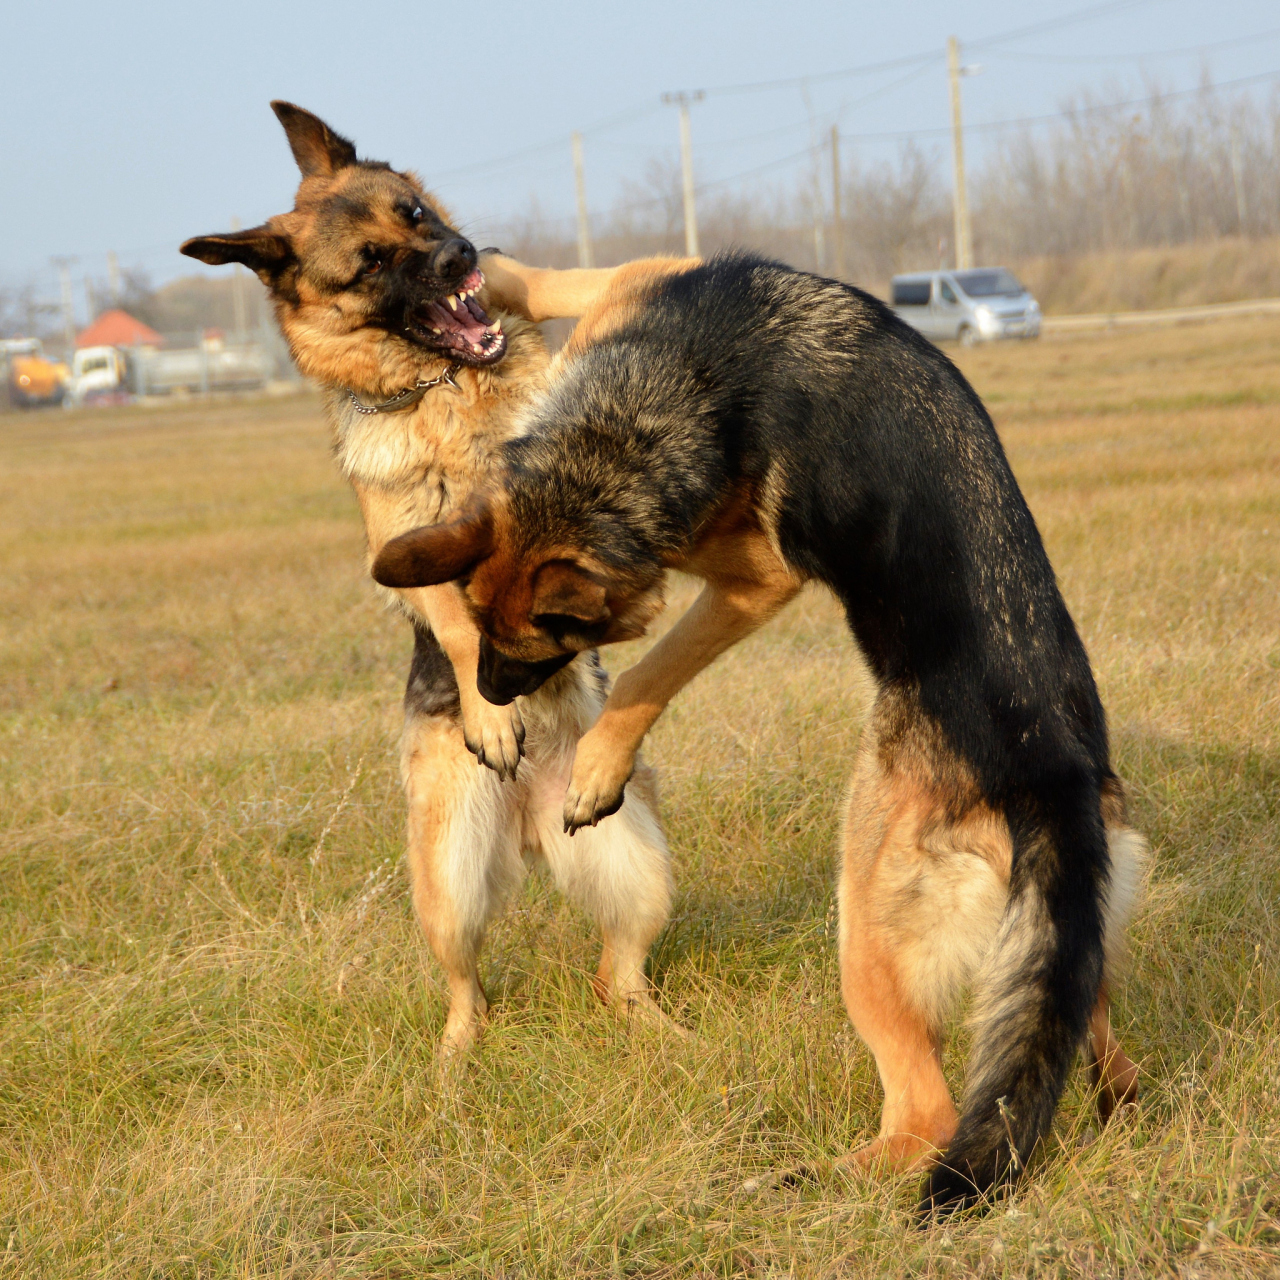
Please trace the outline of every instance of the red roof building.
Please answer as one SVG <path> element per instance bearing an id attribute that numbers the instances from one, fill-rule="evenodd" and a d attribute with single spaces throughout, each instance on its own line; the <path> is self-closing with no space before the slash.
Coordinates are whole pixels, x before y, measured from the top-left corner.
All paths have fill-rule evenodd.
<path id="1" fill-rule="evenodd" d="M 113 309 L 103 313 L 76 337 L 76 347 L 112 346 L 125 348 L 135 346 L 162 346 L 164 341 L 162 336 L 124 311 Z"/>

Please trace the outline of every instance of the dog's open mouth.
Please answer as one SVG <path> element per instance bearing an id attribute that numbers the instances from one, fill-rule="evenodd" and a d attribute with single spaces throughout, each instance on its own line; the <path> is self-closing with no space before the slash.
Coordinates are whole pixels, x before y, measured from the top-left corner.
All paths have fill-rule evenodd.
<path id="1" fill-rule="evenodd" d="M 484 275 L 477 269 L 470 272 L 460 283 L 456 291 L 445 298 L 414 309 L 406 316 L 406 328 L 414 339 L 424 345 L 435 348 L 468 365 L 485 365 L 497 362 L 505 354 L 507 341 L 499 320 L 491 321 L 474 297 L 484 283 Z"/>

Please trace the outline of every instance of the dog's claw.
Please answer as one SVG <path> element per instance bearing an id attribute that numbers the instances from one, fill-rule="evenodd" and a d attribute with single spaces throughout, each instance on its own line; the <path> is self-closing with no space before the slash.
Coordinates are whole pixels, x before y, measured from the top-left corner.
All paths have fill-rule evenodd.
<path id="1" fill-rule="evenodd" d="M 635 749 L 620 750 L 606 735 L 602 737 L 598 726 L 586 733 L 577 745 L 572 773 L 565 793 L 564 816 L 566 832 L 570 834 L 583 827 L 596 825 L 604 818 L 616 813 L 623 803 L 626 787 L 635 769 Z"/>
<path id="2" fill-rule="evenodd" d="M 587 826 L 596 826 L 603 819 L 617 812 L 621 807 L 625 798 L 625 782 L 622 787 L 612 798 L 605 800 L 598 796 L 585 798 L 572 788 L 566 795 L 564 814 L 564 825 L 566 833 L 572 836 L 577 830 Z"/>
<path id="3" fill-rule="evenodd" d="M 476 757 L 479 765 L 490 768 L 504 781 L 515 779 L 520 761 L 524 753 L 525 727 L 518 708 L 514 703 L 506 707 L 498 707 L 488 703 L 466 708 L 463 714 L 465 745 Z"/>

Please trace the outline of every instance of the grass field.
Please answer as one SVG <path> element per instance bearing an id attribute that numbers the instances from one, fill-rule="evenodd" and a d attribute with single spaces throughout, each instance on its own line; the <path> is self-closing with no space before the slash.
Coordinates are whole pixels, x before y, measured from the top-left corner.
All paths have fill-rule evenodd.
<path id="1" fill-rule="evenodd" d="M 1252 320 L 977 350 L 962 361 L 991 406 L 1095 663 L 1138 824 L 1152 838 L 1155 868 L 1114 1019 L 1145 1080 L 1138 1113 L 1098 1133 L 1082 1072 L 1075 1075 L 1045 1154 L 1017 1194 L 989 1216 L 924 1233 L 910 1226 L 916 1179 L 822 1177 L 798 1190 L 743 1192 L 759 1171 L 836 1156 L 873 1133 L 881 1101 L 872 1063 L 845 1021 L 835 974 L 833 888 L 836 817 L 868 690 L 835 608 L 815 591 L 688 689 L 653 733 L 679 890 L 674 915 L 651 960 L 664 1003 L 699 1035 L 688 1045 L 621 1029 L 591 997 L 592 930 L 538 878 L 493 933 L 483 972 L 496 1006 L 483 1046 L 460 1072 L 440 1079 L 433 1056 L 444 1013 L 441 981 L 421 943 L 406 895 L 395 743 L 410 642 L 405 625 L 381 611 L 364 576 L 359 514 L 332 466 L 312 399 L 0 417 L 0 993 L 0 1276 L 1280 1276 L 1280 323 Z M 964 1035 L 947 1059 L 959 1087 Z"/>

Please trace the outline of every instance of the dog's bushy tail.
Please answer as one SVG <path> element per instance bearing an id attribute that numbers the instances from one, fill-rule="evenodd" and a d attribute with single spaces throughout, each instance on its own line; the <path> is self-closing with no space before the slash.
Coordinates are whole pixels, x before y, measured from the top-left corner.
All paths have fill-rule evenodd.
<path id="1" fill-rule="evenodd" d="M 993 949 L 979 979 L 974 1016 L 975 1039 L 957 1133 L 924 1185 L 920 1211 L 923 1216 L 954 1211 L 974 1204 L 1018 1176 L 1051 1123 L 1069 1071 L 1084 1036 L 1102 979 L 1104 958 L 1104 902 L 1109 862 L 1097 788 L 1084 783 L 1057 789 L 1049 802 L 1038 796 L 1009 807 L 1013 859 L 1009 899 Z"/>

